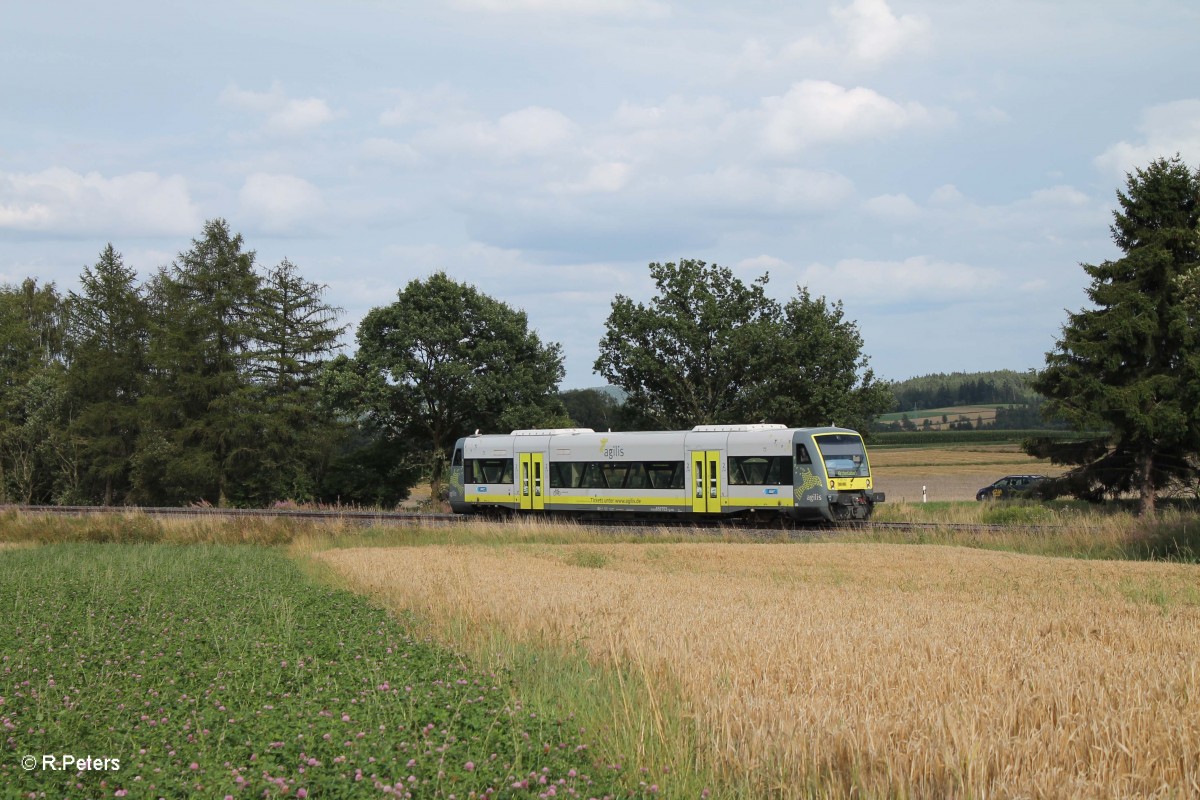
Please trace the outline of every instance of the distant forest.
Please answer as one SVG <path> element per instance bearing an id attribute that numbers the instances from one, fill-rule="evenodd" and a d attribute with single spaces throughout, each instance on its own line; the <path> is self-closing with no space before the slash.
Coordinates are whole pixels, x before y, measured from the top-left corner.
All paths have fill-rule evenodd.
<path id="1" fill-rule="evenodd" d="M 1057 423 L 1043 419 L 1041 409 L 1044 399 L 1031 388 L 1034 371 L 999 370 L 973 373 L 936 373 L 893 382 L 891 388 L 895 401 L 891 410 L 894 414 L 967 406 L 1006 404 L 997 410 L 994 418 L 981 422 L 976 415 L 966 415 L 961 424 L 951 426 L 967 428 L 982 427 L 1001 429 L 1024 429 L 1059 427 Z M 918 429 L 918 425 L 904 418 L 876 425 L 877 430 Z"/>
<path id="2" fill-rule="evenodd" d="M 979 429 L 1024 430 L 1062 427 L 1057 423 L 1043 419 L 1041 411 L 1044 399 L 1029 387 L 1034 373 L 1001 370 L 975 373 L 938 373 L 892 382 L 890 388 L 895 399 L 887 421 L 879 421 L 872 429 L 877 431 L 920 430 L 921 411 L 984 405 L 1005 405 L 996 410 L 994 417 L 983 419 L 975 412 L 957 417 L 952 413 L 947 414 L 950 429 Z M 610 386 L 563 391 L 560 395 L 573 424 L 598 430 L 618 430 L 631 428 L 623 413 L 623 391 Z M 911 412 L 916 421 L 892 417 Z"/>
<path id="3" fill-rule="evenodd" d="M 966 373 L 939 373 L 916 377 L 891 383 L 891 387 L 895 401 L 892 411 L 899 412 L 965 405 L 1004 403 L 1034 405 L 1042 399 L 1031 387 L 1032 372 L 1019 372 L 1011 370 L 1001 370 L 988 372 Z"/>

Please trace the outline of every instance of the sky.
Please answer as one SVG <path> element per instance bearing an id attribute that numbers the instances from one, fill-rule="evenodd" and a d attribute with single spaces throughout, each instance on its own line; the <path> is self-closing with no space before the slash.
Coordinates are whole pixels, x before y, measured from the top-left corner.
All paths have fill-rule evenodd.
<path id="1" fill-rule="evenodd" d="M 438 3 L 367 0 L 0 2 L 0 284 L 34 277 L 66 292 L 110 241 L 144 280 L 188 249 L 207 219 L 225 218 L 265 269 L 287 258 L 343 312 L 349 354 L 355 325 L 370 309 L 389 304 L 407 283 L 440 271 L 527 313 L 532 330 L 563 347 L 566 389 L 604 385 L 592 369 L 614 295 L 648 303 L 656 292 L 646 265 L 689 258 L 726 266 L 746 282 L 768 273 L 768 294 L 784 302 L 804 288 L 842 306 L 858 327 L 875 376 L 895 380 L 938 372 L 1041 368 L 1069 312 L 1087 305 L 1085 264 L 1119 257 L 1108 228 L 1127 172 L 1178 152 L 1192 168 L 1200 165 L 1200 6 L 1190 0 L 835 0 L 827 2 L 668 0 L 454 0 Z"/>

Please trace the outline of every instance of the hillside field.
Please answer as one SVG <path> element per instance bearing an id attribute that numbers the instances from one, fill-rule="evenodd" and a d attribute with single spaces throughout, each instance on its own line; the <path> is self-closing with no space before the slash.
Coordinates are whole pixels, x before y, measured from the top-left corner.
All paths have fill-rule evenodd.
<path id="1" fill-rule="evenodd" d="M 1017 443 L 949 443 L 941 446 L 869 446 L 868 453 L 877 491 L 883 491 L 890 502 L 922 502 L 924 486 L 926 499 L 933 501 L 974 500 L 977 490 L 1009 474 L 1041 474 L 1051 476 L 1062 473 L 1062 468 L 1026 455 Z"/>
<path id="2" fill-rule="evenodd" d="M 926 422 L 930 423 L 928 430 L 950 430 L 951 424 L 966 420 L 974 426 L 980 421 L 986 426 L 995 422 L 998 409 L 1012 408 L 1015 404 L 993 403 L 917 410 L 905 412 L 893 412 L 881 415 L 876 420 L 880 422 L 898 422 L 906 417 L 919 429 L 925 429 Z"/>

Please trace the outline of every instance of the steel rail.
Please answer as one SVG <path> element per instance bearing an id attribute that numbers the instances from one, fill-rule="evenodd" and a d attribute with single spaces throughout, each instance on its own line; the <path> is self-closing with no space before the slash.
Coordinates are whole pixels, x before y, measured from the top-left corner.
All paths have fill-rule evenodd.
<path id="1" fill-rule="evenodd" d="M 399 525 L 444 524 L 464 519 L 458 514 L 423 514 L 419 513 L 352 510 L 268 509 L 236 509 L 201 506 L 191 507 L 86 506 L 39 506 L 6 504 L 0 506 L 0 514 L 9 511 L 31 515 L 84 516 L 116 514 L 142 514 L 147 516 L 164 517 L 258 518 L 265 519 L 288 518 L 355 522 L 361 524 L 394 524 Z"/>

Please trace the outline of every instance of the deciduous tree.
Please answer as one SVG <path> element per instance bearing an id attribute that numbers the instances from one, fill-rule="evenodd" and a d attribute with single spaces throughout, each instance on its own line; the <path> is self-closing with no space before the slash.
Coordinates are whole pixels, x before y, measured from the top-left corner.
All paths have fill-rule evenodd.
<path id="1" fill-rule="evenodd" d="M 613 301 L 595 370 L 628 393 L 625 409 L 645 427 L 686 428 L 697 424 L 771 421 L 794 425 L 846 424 L 866 427 L 865 422 L 889 406 L 892 395 L 868 370 L 856 324 L 845 319 L 841 305 L 812 298 L 805 288 L 783 307 L 764 293 L 769 277 L 764 275 L 747 284 L 735 277 L 730 269 L 692 259 L 673 263 L 651 263 L 649 269 L 659 291 L 647 306 L 619 294 Z"/>
<path id="2" fill-rule="evenodd" d="M 61 297 L 52 283 L 40 287 L 32 277 L 15 286 L 0 286 L 0 500 L 7 498 L 22 502 L 51 502 L 60 483 L 61 459 L 70 453 L 65 432 L 67 407 L 62 386 L 62 373 L 65 359 L 63 337 L 65 312 Z M 68 475 L 75 475 L 75 464 L 67 464 Z"/>
<path id="3" fill-rule="evenodd" d="M 526 315 L 468 285 L 456 282 L 440 271 L 423 281 L 414 279 L 399 294 L 396 303 L 369 311 L 357 330 L 358 351 L 355 358 L 363 382 L 359 392 L 364 412 L 391 437 L 420 442 L 430 454 L 431 481 L 437 489 L 447 453 L 456 439 L 476 429 L 491 431 L 564 423 L 567 418 L 555 391 L 563 375 L 561 348 L 557 343 L 544 344 L 529 328 Z"/>
<path id="4" fill-rule="evenodd" d="M 562 391 L 559 396 L 574 426 L 591 428 L 598 431 L 620 430 L 622 425 L 622 403 L 609 392 L 601 389 L 591 388 Z"/>

